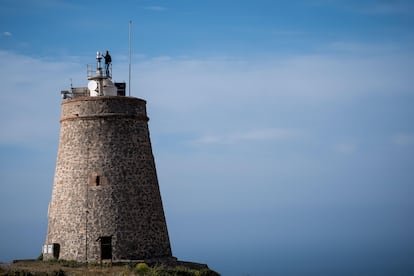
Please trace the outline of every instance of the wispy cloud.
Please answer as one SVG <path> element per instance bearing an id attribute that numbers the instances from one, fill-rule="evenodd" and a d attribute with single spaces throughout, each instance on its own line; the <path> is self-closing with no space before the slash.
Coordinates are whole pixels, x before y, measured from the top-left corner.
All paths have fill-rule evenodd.
<path id="1" fill-rule="evenodd" d="M 345 154 L 350 154 L 355 152 L 357 148 L 355 144 L 353 143 L 346 142 L 342 143 L 339 143 L 335 145 L 334 145 L 333 149 L 337 152 Z"/>
<path id="2" fill-rule="evenodd" d="M 301 133 L 299 131 L 290 129 L 274 128 L 268 128 L 264 129 L 257 129 L 244 132 L 239 132 L 226 134 L 216 135 L 206 135 L 199 138 L 193 142 L 204 144 L 231 144 L 249 142 L 258 142 L 277 141 L 286 140 L 298 137 Z"/>
<path id="3" fill-rule="evenodd" d="M 0 125 L 4 130 L 0 136 L 0 144 L 9 144 L 33 147 L 37 147 L 54 140 L 59 126 L 58 120 L 60 104 L 60 91 L 67 88 L 70 82 L 70 78 L 78 75 L 77 71 L 82 70 L 83 66 L 68 62 L 51 62 L 16 54 L 12 52 L 0 50 L 0 58 L 2 62 L 0 66 L 0 73 L 3 77 L 2 82 L 3 89 L 11 93 L 2 93 L 0 96 L 1 107 L 0 112 Z"/>
<path id="4" fill-rule="evenodd" d="M 266 106 L 279 102 L 295 100 L 296 104 L 305 101 L 315 102 L 351 98 L 357 95 L 365 95 L 385 93 L 395 93 L 395 91 L 410 91 L 411 67 L 409 59 L 405 56 L 381 52 L 381 56 L 361 56 L 360 52 L 365 53 L 366 47 L 356 47 L 352 52 L 347 52 L 342 55 L 318 55 L 283 57 L 270 57 L 266 60 L 220 59 L 178 59 L 171 57 L 161 57 L 145 61 L 136 66 L 137 73 L 136 77 L 139 81 L 143 92 L 148 91 L 148 97 L 157 97 L 157 102 L 165 104 L 165 108 L 172 109 L 180 108 L 181 111 L 196 110 L 201 111 L 220 100 L 218 107 L 228 105 L 229 110 L 235 111 L 251 105 Z M 192 103 L 184 106 L 177 104 L 184 99 Z M 370 51 L 376 51 L 374 45 Z M 398 72 L 392 68 L 399 68 Z"/>
<path id="5" fill-rule="evenodd" d="M 274 35 L 279 36 L 301 36 L 314 35 L 315 33 L 307 31 L 302 30 L 284 29 L 277 29 L 270 32 Z"/>
<path id="6" fill-rule="evenodd" d="M 6 31 L 2 33 L 3 36 L 8 37 L 12 36 L 12 33 L 7 31 Z"/>
<path id="7" fill-rule="evenodd" d="M 332 52 L 339 53 L 351 53 L 368 56 L 373 55 L 384 55 L 391 53 L 402 46 L 391 43 L 384 43 L 380 45 L 375 46 L 361 42 L 351 41 L 335 41 L 331 43 L 323 46 L 325 50 Z"/>
<path id="8" fill-rule="evenodd" d="M 371 14 L 383 15 L 394 14 L 413 14 L 414 12 L 414 4 L 412 1 L 398 0 L 378 0 L 365 6 L 358 8 L 358 11 L 362 13 Z"/>
<path id="9" fill-rule="evenodd" d="M 167 10 L 166 9 L 166 8 L 162 6 L 145 6 L 144 9 L 147 10 L 159 12 Z"/>
<path id="10" fill-rule="evenodd" d="M 348 56 L 312 55 L 313 56 L 275 57 L 264 60 L 253 60 L 230 58 L 176 58 L 169 56 L 155 58 L 143 57 L 134 68 L 132 78 L 132 95 L 148 99 L 150 116 L 156 119 L 152 130 L 167 135 L 173 133 L 185 133 L 190 135 L 188 140 L 201 144 L 238 144 L 254 142 L 288 141 L 302 137 L 311 127 L 300 123 L 303 118 L 315 116 L 310 110 L 323 110 L 329 105 L 338 105 L 343 101 L 351 101 L 356 97 L 369 97 L 387 93 L 395 95 L 411 91 L 411 67 L 405 56 L 379 57 L 372 58 Z M 21 141 L 31 142 L 30 133 L 36 131 L 28 126 L 37 125 L 36 121 L 56 122 L 58 118 L 49 118 L 47 110 L 53 105 L 54 112 L 58 112 L 59 91 L 66 88 L 71 77 L 76 87 L 86 85 L 83 64 L 72 64 L 65 62 L 48 62 L 3 51 L 0 56 L 3 61 L 0 67 L 0 73 L 3 77 L 3 87 L 5 91 L 20 91 L 20 93 L 6 93 L 1 95 L 2 108 L 0 113 L 6 118 L 13 113 L 14 123 L 7 119 L 0 120 L 1 126 L 10 130 L 1 136 L 2 142 Z M 128 73 L 122 64 L 115 64 L 117 80 L 124 80 Z M 356 148 L 346 144 L 336 146 L 337 151 L 350 152 Z M 399 135 L 394 141 L 399 144 L 410 140 Z M 44 106 L 32 105 L 33 102 L 41 102 Z M 35 107 L 40 108 L 41 112 L 34 112 Z M 31 76 L 30 80 L 19 76 Z M 43 70 L 32 70 L 39 67 Z M 56 91 L 51 94 L 45 91 Z"/>
<path id="11" fill-rule="evenodd" d="M 395 134 L 392 138 L 392 142 L 397 145 L 403 146 L 414 145 L 414 134 L 410 133 L 397 133 L 399 134 Z"/>
<path id="12" fill-rule="evenodd" d="M 345 10 L 357 13 L 360 13 L 370 15 L 381 15 L 406 14 L 406 15 L 414 13 L 414 3 L 410 0 L 379 0 L 363 1 L 341 0 L 314 0 L 306 2 L 307 4 L 319 6 L 325 6 L 340 7 Z"/>
<path id="13" fill-rule="evenodd" d="M 153 61 L 160 62 L 164 62 L 171 61 L 172 59 L 172 57 L 168 56 L 160 56 L 152 58 Z"/>

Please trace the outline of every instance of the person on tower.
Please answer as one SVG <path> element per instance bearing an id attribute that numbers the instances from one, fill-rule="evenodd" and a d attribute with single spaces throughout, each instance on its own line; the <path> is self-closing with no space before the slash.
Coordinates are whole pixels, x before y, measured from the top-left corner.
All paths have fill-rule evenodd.
<path id="1" fill-rule="evenodd" d="M 111 57 L 108 50 L 106 50 L 104 57 L 105 61 L 105 65 L 106 75 L 108 77 L 110 77 L 110 66 L 112 59 L 111 61 Z"/>

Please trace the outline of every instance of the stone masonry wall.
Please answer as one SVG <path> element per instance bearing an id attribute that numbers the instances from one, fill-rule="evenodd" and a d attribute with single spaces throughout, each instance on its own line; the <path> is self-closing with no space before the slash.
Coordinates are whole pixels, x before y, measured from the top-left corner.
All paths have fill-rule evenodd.
<path id="1" fill-rule="evenodd" d="M 46 244 L 60 244 L 59 258 L 68 260 L 87 261 L 100 259 L 100 237 L 112 237 L 112 252 L 113 260 L 135 260 L 152 258 L 171 257 L 171 248 L 159 188 L 148 128 L 145 101 L 137 98 L 104 96 L 76 98 L 62 103 L 61 128 L 57 161 L 52 196 L 49 207 Z"/>

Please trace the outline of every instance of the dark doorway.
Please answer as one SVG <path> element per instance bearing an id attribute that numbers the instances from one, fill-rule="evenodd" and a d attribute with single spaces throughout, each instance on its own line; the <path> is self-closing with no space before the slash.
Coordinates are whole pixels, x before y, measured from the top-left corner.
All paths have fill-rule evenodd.
<path id="1" fill-rule="evenodd" d="M 56 243 L 54 243 L 53 246 L 53 256 L 55 259 L 59 259 L 60 249 L 60 244 Z"/>
<path id="2" fill-rule="evenodd" d="M 101 260 L 109 259 L 112 260 L 112 236 L 105 236 L 103 237 L 99 237 L 101 252 Z"/>

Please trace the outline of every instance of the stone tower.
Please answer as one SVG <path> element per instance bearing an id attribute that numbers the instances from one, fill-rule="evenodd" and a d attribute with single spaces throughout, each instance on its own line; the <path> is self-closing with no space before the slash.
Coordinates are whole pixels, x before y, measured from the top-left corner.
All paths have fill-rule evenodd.
<path id="1" fill-rule="evenodd" d="M 155 259 L 160 258 L 172 258 L 170 243 L 164 214 L 148 127 L 148 118 L 146 112 L 146 100 L 125 96 L 125 83 L 112 83 L 110 63 L 104 72 L 100 65 L 102 57 L 98 52 L 96 74 L 88 73 L 89 87 L 73 88 L 69 91 L 61 91 L 65 100 L 62 103 L 60 136 L 53 190 L 48 212 L 48 230 L 43 252 L 44 259 L 53 258 L 81 261 L 94 261 L 109 259 L 114 261 Z"/>

